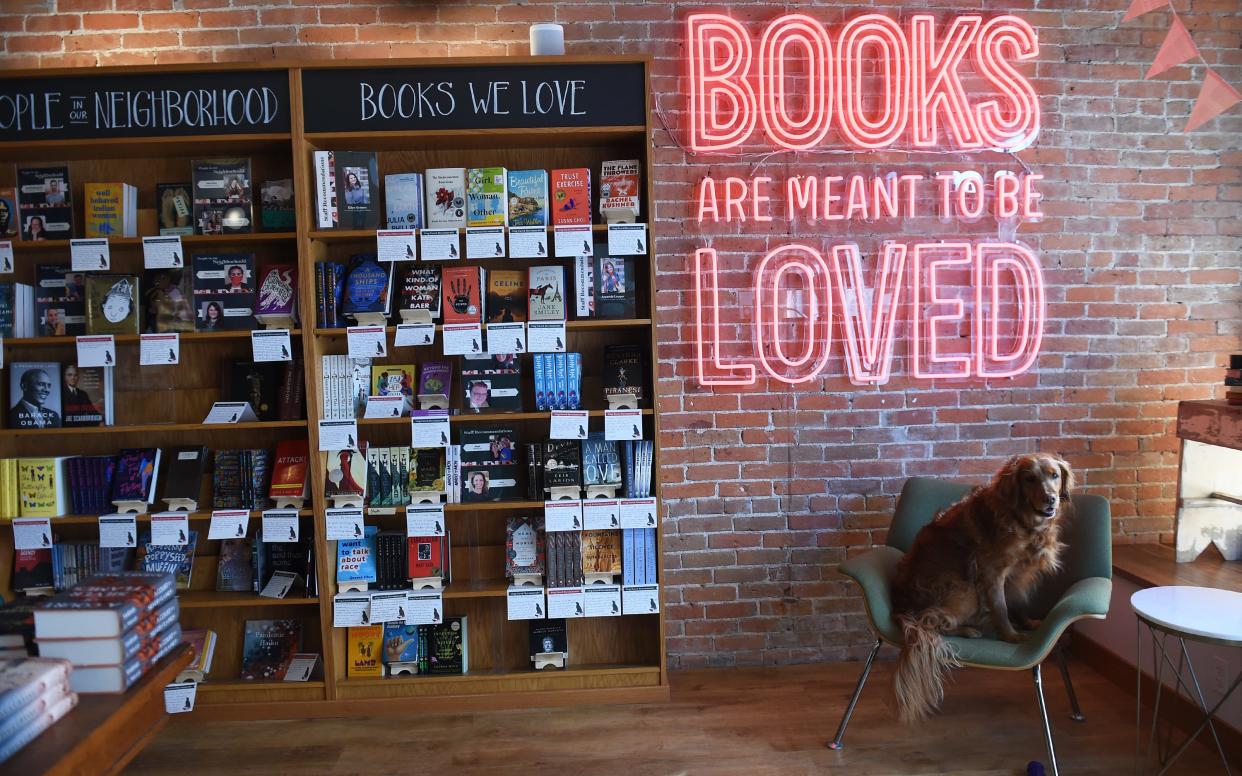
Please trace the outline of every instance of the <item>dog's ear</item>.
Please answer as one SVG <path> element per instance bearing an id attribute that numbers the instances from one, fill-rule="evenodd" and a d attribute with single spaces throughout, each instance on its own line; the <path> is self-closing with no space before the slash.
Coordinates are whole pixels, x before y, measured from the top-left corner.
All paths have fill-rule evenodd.
<path id="1" fill-rule="evenodd" d="M 1069 500 L 1072 496 L 1075 485 L 1075 478 L 1072 470 L 1069 464 L 1063 459 L 1057 457 L 1056 461 L 1061 471 L 1061 485 L 1060 496 L 1062 500 Z"/>
<path id="2" fill-rule="evenodd" d="M 1010 507 L 1019 505 L 1019 474 L 1025 456 L 1018 455 L 1010 458 L 997 473 L 993 482 L 993 489 L 1001 503 Z"/>

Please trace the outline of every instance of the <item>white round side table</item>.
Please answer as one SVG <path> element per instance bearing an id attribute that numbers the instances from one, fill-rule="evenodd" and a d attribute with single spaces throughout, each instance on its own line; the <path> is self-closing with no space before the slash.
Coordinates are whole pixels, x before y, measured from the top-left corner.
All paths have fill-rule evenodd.
<path id="1" fill-rule="evenodd" d="M 1190 735 L 1173 751 L 1169 753 L 1170 731 L 1163 746 L 1158 745 L 1158 756 L 1162 767 L 1158 774 L 1163 775 L 1206 727 L 1210 730 L 1225 766 L 1226 775 L 1231 772 L 1229 762 L 1212 720 L 1213 715 L 1223 706 L 1242 683 L 1242 670 L 1229 686 L 1221 699 L 1209 709 L 1204 699 L 1194 667 L 1186 647 L 1187 640 L 1219 646 L 1242 648 L 1242 593 L 1212 588 L 1188 586 L 1165 586 L 1140 590 L 1131 597 L 1131 605 L 1137 615 L 1136 652 L 1137 687 L 1136 692 L 1136 772 L 1142 761 L 1142 673 L 1141 666 L 1142 628 L 1146 625 L 1152 642 L 1152 672 L 1155 679 L 1155 701 L 1146 753 L 1156 740 L 1165 665 L 1174 673 L 1177 689 L 1184 688 L 1204 713 L 1204 718 Z M 1175 639 L 1181 648 L 1176 667 L 1170 655 L 1168 639 Z M 1189 684 L 1182 677 L 1187 668 L 1189 673 Z"/>

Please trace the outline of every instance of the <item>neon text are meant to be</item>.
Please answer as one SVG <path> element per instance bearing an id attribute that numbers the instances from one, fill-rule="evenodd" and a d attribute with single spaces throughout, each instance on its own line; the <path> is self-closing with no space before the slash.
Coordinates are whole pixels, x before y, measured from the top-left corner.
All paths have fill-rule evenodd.
<path id="1" fill-rule="evenodd" d="M 1033 144 L 1041 127 L 1038 94 L 1015 65 L 1038 56 L 1038 35 L 1028 23 L 1014 16 L 959 15 L 947 21 L 917 13 L 904 25 L 879 13 L 852 18 L 834 36 L 819 21 L 802 14 L 786 14 L 768 24 L 755 44 L 745 24 L 719 13 L 696 13 L 687 19 L 689 148 L 699 154 L 729 154 L 746 149 L 799 152 L 826 146 L 830 132 L 860 153 L 888 148 L 901 141 L 916 149 L 1019 150 Z M 765 254 L 754 273 L 753 360 L 723 353 L 720 324 L 717 250 L 703 247 L 694 255 L 697 374 L 703 385 L 742 386 L 756 383 L 760 369 L 778 381 L 795 385 L 819 378 L 829 359 L 836 311 L 850 379 L 857 384 L 882 384 L 890 378 L 897 319 L 902 309 L 910 310 L 908 355 L 914 378 L 1008 378 L 1030 369 L 1038 357 L 1046 309 L 1041 269 L 1032 250 L 1015 242 L 887 242 L 883 246 L 870 285 L 864 281 L 860 250 L 855 244 L 835 245 L 823 252 L 804 244 L 784 244 Z M 914 186 L 928 182 L 925 176 L 891 173 L 887 176 L 794 176 L 785 181 L 786 214 L 827 222 L 862 217 L 872 220 L 916 215 Z M 988 210 L 997 218 L 1038 219 L 1037 176 L 999 172 L 989 188 L 978 171 L 936 173 L 941 218 L 977 219 Z M 767 221 L 768 177 L 700 181 L 698 222 Z M 800 287 L 803 343 L 788 343 L 780 300 L 783 288 Z M 938 338 L 956 339 L 969 308 L 971 354 L 949 353 Z M 967 271 L 974 294 L 952 296 L 941 277 Z M 984 90 L 972 100 L 963 84 L 960 70 L 967 61 Z M 795 79 L 786 77 L 788 62 L 799 61 Z"/>

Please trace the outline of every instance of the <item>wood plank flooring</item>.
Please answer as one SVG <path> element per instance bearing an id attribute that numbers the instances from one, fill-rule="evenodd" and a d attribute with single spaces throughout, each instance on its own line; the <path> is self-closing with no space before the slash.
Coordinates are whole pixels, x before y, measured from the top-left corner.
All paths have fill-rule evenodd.
<path id="1" fill-rule="evenodd" d="M 196 722 L 191 716 L 168 726 L 125 772 L 126 776 L 289 774 L 312 776 L 318 774 L 433 774 L 437 776 L 498 776 L 502 774 L 550 774 L 554 776 L 797 776 L 835 772 L 855 776 L 1024 774 L 1027 761 L 1045 759 L 1030 672 L 956 671 L 943 712 L 923 726 L 902 729 L 893 719 L 884 701 L 893 663 L 881 661 L 875 669 L 846 736 L 847 750 L 835 753 L 823 746 L 832 736 L 861 664 L 853 663 L 764 668 L 695 670 L 674 673 L 670 704 L 456 714 L 429 714 L 425 716 L 268 722 Z M 1087 722 L 1077 724 L 1068 719 L 1068 702 L 1055 666 L 1045 668 L 1045 685 L 1063 774 L 1110 776 L 1134 773 L 1134 700 L 1079 662 L 1071 666 Z M 1172 772 L 1200 776 L 1224 772 L 1217 754 L 1196 743 Z"/>

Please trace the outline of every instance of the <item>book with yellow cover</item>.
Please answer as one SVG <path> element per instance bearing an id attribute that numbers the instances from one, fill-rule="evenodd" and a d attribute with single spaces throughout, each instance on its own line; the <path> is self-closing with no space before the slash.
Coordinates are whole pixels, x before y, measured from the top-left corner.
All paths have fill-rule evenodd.
<path id="1" fill-rule="evenodd" d="M 347 658 L 347 678 L 377 678 L 383 675 L 382 661 L 383 647 L 383 624 L 352 627 L 347 628 L 348 653 Z"/>
<path id="2" fill-rule="evenodd" d="M 404 400 L 404 412 L 409 412 L 415 408 L 415 381 L 416 367 L 412 364 L 383 364 L 370 366 L 372 378 L 369 396 L 402 396 Z"/>
<path id="3" fill-rule="evenodd" d="M 581 553 L 583 573 L 618 574 L 622 573 L 621 552 L 621 532 L 617 530 L 584 530 L 582 534 Z"/>
<path id="4" fill-rule="evenodd" d="M 18 482 L 18 459 L 1 459 L 0 464 L 0 517 L 7 518 L 12 518 L 20 515 L 20 504 Z"/>
<path id="5" fill-rule="evenodd" d="M 18 460 L 18 487 L 20 495 L 20 517 L 54 517 L 64 514 L 67 494 L 64 472 L 64 458 L 48 458 L 23 458 Z"/>
<path id="6" fill-rule="evenodd" d="M 132 237 L 137 235 L 137 188 L 129 184 L 118 182 L 109 183 L 86 183 L 84 188 L 85 200 L 85 237 Z"/>

